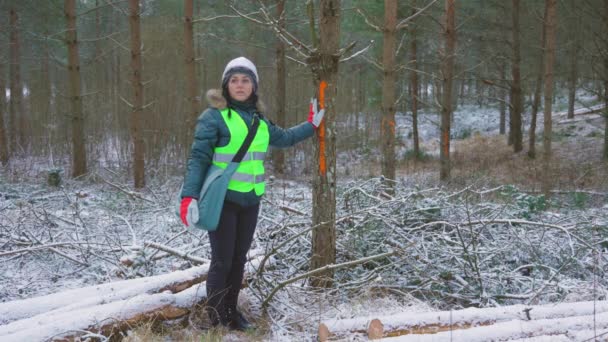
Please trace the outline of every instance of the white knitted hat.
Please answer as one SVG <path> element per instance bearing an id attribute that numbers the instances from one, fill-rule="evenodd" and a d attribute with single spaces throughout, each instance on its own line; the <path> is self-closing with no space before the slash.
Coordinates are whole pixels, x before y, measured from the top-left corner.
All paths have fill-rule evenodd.
<path id="1" fill-rule="evenodd" d="M 224 81 L 224 79 L 228 73 L 231 69 L 240 68 L 244 68 L 252 71 L 252 72 L 255 76 L 256 79 L 254 80 L 258 85 L 259 83 L 259 78 L 256 67 L 255 66 L 250 60 L 244 57 L 239 57 L 230 61 L 226 66 L 224 71 L 222 75 L 222 81 Z"/>

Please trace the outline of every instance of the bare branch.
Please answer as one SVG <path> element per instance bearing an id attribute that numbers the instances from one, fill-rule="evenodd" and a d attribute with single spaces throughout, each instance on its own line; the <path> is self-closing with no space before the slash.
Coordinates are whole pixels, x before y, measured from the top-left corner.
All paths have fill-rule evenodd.
<path id="1" fill-rule="evenodd" d="M 397 30 L 407 27 L 407 24 L 414 19 L 423 13 L 433 5 L 438 0 L 434 0 L 427 4 L 426 6 L 419 10 L 414 14 L 398 23 L 396 27 Z"/>
<path id="2" fill-rule="evenodd" d="M 361 16 L 362 16 L 365 21 L 366 24 L 373 29 L 378 32 L 382 32 L 383 30 L 377 25 L 372 22 L 365 14 L 360 8 L 356 8 L 357 13 Z"/>

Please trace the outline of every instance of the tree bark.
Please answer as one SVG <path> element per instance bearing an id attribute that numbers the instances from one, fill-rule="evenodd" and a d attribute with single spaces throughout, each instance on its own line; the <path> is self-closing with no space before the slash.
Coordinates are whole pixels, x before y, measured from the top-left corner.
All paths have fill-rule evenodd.
<path id="1" fill-rule="evenodd" d="M 133 143 L 133 158 L 134 184 L 135 188 L 143 188 L 145 184 L 144 145 L 143 134 L 143 90 L 142 77 L 141 44 L 139 0 L 129 0 L 129 17 L 131 48 L 131 61 L 133 94 L 133 98 L 131 122 L 131 135 Z"/>
<path id="2" fill-rule="evenodd" d="M 572 1 L 570 10 L 571 10 L 570 16 L 572 23 L 572 27 L 569 33 L 571 37 L 570 46 L 571 47 L 570 54 L 570 64 L 568 80 L 569 91 L 568 94 L 568 109 L 567 118 L 571 119 L 574 118 L 574 109 L 576 96 L 576 92 L 578 73 L 578 51 L 580 48 L 579 38 L 580 24 L 581 23 L 579 13 L 577 13 L 577 3 L 573 2 Z"/>
<path id="3" fill-rule="evenodd" d="M 8 133 L 9 131 L 9 150 L 11 154 L 15 152 L 22 141 L 21 136 L 24 133 L 20 132 L 23 113 L 22 108 L 22 88 L 20 74 L 20 47 L 18 21 L 18 14 L 14 8 L 10 8 L 9 13 L 10 17 L 9 21 L 10 27 L 9 69 L 10 73 L 10 88 Z"/>
<path id="4" fill-rule="evenodd" d="M 324 121 L 316 131 L 317 141 L 314 146 L 314 151 L 317 167 L 313 177 L 313 226 L 317 227 L 312 231 L 312 252 L 310 268 L 313 270 L 335 262 L 336 250 L 335 216 L 336 204 L 336 129 L 335 120 L 339 56 L 338 53 L 340 37 L 340 0 L 320 0 L 320 25 L 319 56 L 313 56 L 310 65 L 315 76 L 314 80 L 319 85 L 319 100 L 321 107 L 326 109 Z M 333 282 L 333 271 L 328 271 L 311 279 L 311 285 L 319 287 L 331 287 Z M 314 59 L 318 59 L 315 64 Z M 308 3 L 312 6 L 312 2 Z"/>
<path id="5" fill-rule="evenodd" d="M 446 16 L 444 36 L 445 38 L 445 46 L 442 52 L 442 69 L 443 87 L 442 94 L 440 152 L 440 180 L 444 181 L 449 179 L 451 170 L 450 159 L 450 129 L 452 110 L 452 89 L 454 62 L 455 44 L 456 39 L 455 24 L 455 0 L 445 0 L 445 6 Z"/>
<path id="6" fill-rule="evenodd" d="M 520 0 L 512 0 L 512 23 L 513 27 L 512 31 L 513 47 L 512 77 L 511 90 L 511 108 L 512 106 L 510 125 L 512 132 L 513 149 L 515 153 L 520 152 L 523 148 L 522 123 L 522 115 L 523 107 L 520 70 L 521 59 L 520 52 L 520 26 L 519 22 L 520 12 Z"/>
<path id="7" fill-rule="evenodd" d="M 417 31 L 415 27 L 413 27 L 411 33 L 411 47 L 410 62 L 412 70 L 410 76 L 412 100 L 412 114 L 413 146 L 415 159 L 418 159 L 420 155 L 418 124 L 418 110 L 419 84 L 417 71 L 418 67 L 417 58 Z M 416 7 L 416 0 L 414 0 L 412 4 L 413 8 L 412 13 L 413 16 L 417 12 Z"/>
<path id="8" fill-rule="evenodd" d="M 189 142 L 193 141 L 193 130 L 198 116 L 201 109 L 199 93 L 197 84 L 196 71 L 194 48 L 193 21 L 193 0 L 184 0 L 184 43 L 185 65 L 185 77 L 190 114 L 186 118 L 186 130 L 187 134 L 184 134 L 185 140 L 183 146 L 189 146 Z M 184 153 L 189 153 L 188 149 L 184 149 Z"/>
<path id="9" fill-rule="evenodd" d="M 286 127 L 286 72 L 285 49 L 285 44 L 277 37 L 276 48 L 277 87 L 276 90 L 276 113 L 277 124 L 281 127 Z M 280 174 L 284 174 L 285 170 L 285 154 L 283 150 L 279 149 L 273 149 L 273 163 L 275 171 Z M 285 5 L 285 0 L 277 0 L 277 6 L 278 24 L 281 28 L 285 29 L 285 15 L 284 11 Z"/>
<path id="10" fill-rule="evenodd" d="M 5 91 L 5 85 L 3 64 L 0 61 L 0 91 L 3 91 L 0 94 L 0 163 L 4 166 L 8 165 L 9 160 L 9 156 L 7 144 L 8 140 L 5 128 L 4 115 L 4 104 L 6 98 Z"/>
<path id="11" fill-rule="evenodd" d="M 529 145 L 528 156 L 533 159 L 536 157 L 536 130 L 537 118 L 538 110 L 540 106 L 541 96 L 543 82 L 544 64 L 546 41 L 546 27 L 544 22 L 547 17 L 546 8 L 545 9 L 543 19 L 541 38 L 541 51 L 537 76 L 531 113 L 531 119 L 529 133 Z"/>
<path id="12" fill-rule="evenodd" d="M 81 81 L 76 22 L 76 0 L 65 0 L 64 9 L 67 23 L 66 40 L 68 51 L 69 96 L 71 105 L 72 139 L 72 176 L 75 177 L 81 176 L 87 172 L 86 145 L 84 130 L 84 119 L 81 94 Z"/>
<path id="13" fill-rule="evenodd" d="M 500 91 L 501 100 L 499 106 L 500 117 L 499 120 L 499 134 L 504 135 L 506 132 L 506 112 L 507 94 L 506 90 L 501 87 L 499 91 Z M 504 61 L 501 65 L 500 73 L 501 81 L 506 80 L 506 64 Z"/>
<path id="14" fill-rule="evenodd" d="M 608 160 L 608 51 L 604 50 L 606 51 L 603 57 L 604 59 L 604 104 L 605 102 L 604 113 L 605 124 L 604 145 L 603 156 L 604 160 Z M 605 29 L 608 29 L 608 0 L 604 0 L 604 21 Z M 605 48 L 608 48 L 606 45 Z"/>
<path id="15" fill-rule="evenodd" d="M 388 189 L 389 193 L 394 193 L 395 167 L 395 67 L 395 39 L 397 15 L 397 0 L 384 0 L 385 17 L 383 39 L 383 84 L 382 105 L 383 117 L 381 123 L 381 129 L 382 151 L 383 155 L 382 162 L 382 173 L 387 180 L 385 183 Z"/>
<path id="16" fill-rule="evenodd" d="M 544 89 L 544 121 L 543 144 L 544 155 L 543 156 L 543 180 L 541 186 L 546 199 L 549 199 L 552 183 L 551 164 L 552 152 L 551 148 L 552 128 L 552 114 L 553 84 L 553 70 L 555 55 L 556 27 L 556 0 L 545 0 L 546 12 L 546 16 L 544 25 L 546 26 L 546 36 L 545 63 L 545 69 L 544 78 L 545 82 Z"/>

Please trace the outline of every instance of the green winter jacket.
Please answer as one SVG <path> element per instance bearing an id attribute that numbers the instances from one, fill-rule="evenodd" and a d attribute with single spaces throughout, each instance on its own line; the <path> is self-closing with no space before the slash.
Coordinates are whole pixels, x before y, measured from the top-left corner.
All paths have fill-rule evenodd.
<path id="1" fill-rule="evenodd" d="M 192 145 L 183 187 L 181 197 L 191 197 L 198 198 L 208 169 L 212 162 L 215 147 L 222 147 L 227 145 L 230 139 L 230 132 L 219 110 L 226 108 L 227 102 L 220 90 L 212 89 L 207 92 L 207 97 L 210 107 L 199 116 L 195 130 L 194 141 Z M 268 124 L 269 134 L 269 146 L 281 148 L 289 147 L 307 138 L 311 137 L 314 133 L 314 126 L 308 121 L 288 129 L 283 129 L 266 119 L 262 118 Z M 243 206 L 251 206 L 259 203 L 262 196 L 257 196 L 254 191 L 244 193 L 228 190 L 226 196 L 226 200 Z M 232 115 L 240 115 L 250 129 L 255 107 L 239 103 L 232 106 Z"/>

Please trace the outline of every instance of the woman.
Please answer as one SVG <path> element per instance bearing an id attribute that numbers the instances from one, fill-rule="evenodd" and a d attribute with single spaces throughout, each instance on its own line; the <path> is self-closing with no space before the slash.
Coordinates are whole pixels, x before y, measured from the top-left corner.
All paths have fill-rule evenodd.
<path id="1" fill-rule="evenodd" d="M 207 311 L 213 326 L 222 325 L 235 330 L 246 330 L 252 326 L 237 310 L 238 297 L 242 282 L 246 255 L 251 245 L 258 217 L 260 199 L 264 192 L 264 157 L 269 145 L 275 147 L 286 147 L 291 146 L 311 136 L 322 121 L 324 110 L 317 112 L 311 103 L 308 120 L 300 125 L 284 130 L 262 116 L 263 109 L 257 95 L 259 79 L 256 67 L 251 61 L 243 57 L 238 57 L 227 64 L 222 76 L 221 90 L 209 90 L 206 95 L 210 106 L 198 119 L 181 197 L 180 216 L 184 224 L 188 226 L 198 221 L 198 197 L 208 169 L 211 164 L 224 168 L 240 147 L 254 120 L 259 120 L 258 130 L 244 158 L 230 181 L 217 230 L 209 232 L 212 258 L 206 284 L 207 292 Z"/>

